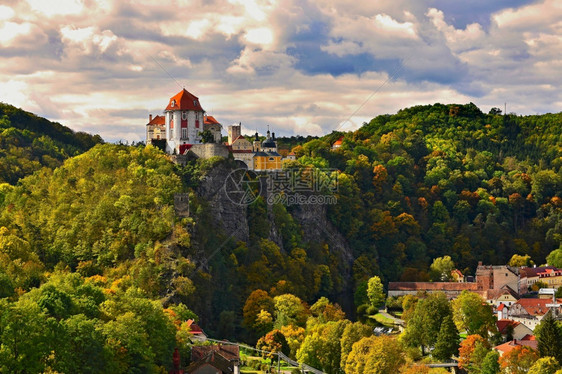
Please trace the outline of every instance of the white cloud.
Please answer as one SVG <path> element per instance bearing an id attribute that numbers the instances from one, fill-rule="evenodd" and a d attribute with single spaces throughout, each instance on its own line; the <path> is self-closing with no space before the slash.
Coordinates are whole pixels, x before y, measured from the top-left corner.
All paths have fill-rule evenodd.
<path id="1" fill-rule="evenodd" d="M 16 39 L 20 36 L 24 35 L 28 35 L 31 31 L 32 25 L 28 23 L 24 23 L 20 24 L 13 22 L 4 22 L 0 29 L 0 44 L 7 46 L 11 46 Z"/>
<path id="2" fill-rule="evenodd" d="M 0 5 L 0 21 L 3 20 L 7 20 L 12 18 L 15 14 L 14 10 L 10 7 L 4 5 Z"/>
<path id="3" fill-rule="evenodd" d="M 30 6 L 32 10 L 39 12 L 49 17 L 57 15 L 67 15 L 78 14 L 82 12 L 84 8 L 84 3 L 80 0 L 58 0 L 54 1 L 42 0 L 26 0 Z"/>
<path id="4" fill-rule="evenodd" d="M 331 131 L 351 116 L 343 129 L 351 129 L 379 114 L 394 112 L 406 106 L 439 102 L 473 102 L 486 108 L 508 102 L 511 109 L 522 113 L 534 113 L 538 110 L 558 111 L 562 96 L 556 88 L 562 84 L 560 50 L 562 46 L 562 4 L 555 0 L 538 1 L 524 7 L 500 10 L 490 16 L 490 25 L 477 24 L 478 16 L 459 29 L 450 20 L 452 16 L 428 0 L 386 0 L 351 3 L 343 0 L 289 1 L 247 0 L 174 0 L 167 6 L 148 0 L 59 0 L 55 1 L 29 0 L 0 5 L 0 82 L 0 99 L 80 130 L 98 132 L 108 140 L 122 139 L 141 140 L 148 113 L 159 114 L 163 109 L 168 99 L 180 89 L 169 74 L 201 99 L 202 106 L 225 124 L 240 122 L 249 129 L 262 131 L 267 124 L 274 126 L 277 134 L 318 134 Z M 378 91 L 355 115 L 350 116 L 374 91 Z M 383 84 L 396 69 L 397 75 Z"/>

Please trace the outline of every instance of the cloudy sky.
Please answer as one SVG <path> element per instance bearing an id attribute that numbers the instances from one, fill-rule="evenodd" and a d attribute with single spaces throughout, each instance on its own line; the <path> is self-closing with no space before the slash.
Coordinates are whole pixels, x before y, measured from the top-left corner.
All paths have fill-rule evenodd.
<path id="1" fill-rule="evenodd" d="M 562 0 L 387 0 L 351 1 L 329 0 L 172 0 L 158 1 L 136 0 L 0 0 L 0 101 L 17 106 L 77 130 L 100 134 L 106 140 L 142 141 L 149 113 L 161 114 L 169 99 L 184 87 L 199 98 L 203 108 L 226 126 L 241 121 L 245 130 L 263 133 L 268 125 L 280 135 L 308 134 L 321 135 L 336 129 L 351 130 L 379 114 L 394 113 L 401 108 L 418 104 L 474 102 L 484 111 L 507 104 L 508 112 L 531 114 L 561 111 L 562 57 Z"/>

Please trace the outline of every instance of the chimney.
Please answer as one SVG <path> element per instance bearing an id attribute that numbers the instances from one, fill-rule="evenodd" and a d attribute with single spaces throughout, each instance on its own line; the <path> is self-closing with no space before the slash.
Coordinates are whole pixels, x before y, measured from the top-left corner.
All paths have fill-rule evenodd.
<path id="1" fill-rule="evenodd" d="M 152 114 L 149 114 L 149 122 L 153 121 L 152 120 Z"/>

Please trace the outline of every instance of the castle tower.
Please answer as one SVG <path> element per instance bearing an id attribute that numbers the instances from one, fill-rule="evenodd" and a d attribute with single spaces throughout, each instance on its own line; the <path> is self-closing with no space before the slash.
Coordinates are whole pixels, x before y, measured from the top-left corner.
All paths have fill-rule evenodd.
<path id="1" fill-rule="evenodd" d="M 204 115 L 205 111 L 201 106 L 197 97 L 184 89 L 171 98 L 168 105 L 165 110 L 166 152 L 171 153 L 182 154 L 189 144 L 201 144 L 201 137 L 200 133 L 203 131 Z"/>
<path id="2" fill-rule="evenodd" d="M 231 145 L 236 138 L 241 135 L 241 123 L 237 124 L 239 125 L 230 125 L 228 128 L 228 144 Z"/>
<path id="3" fill-rule="evenodd" d="M 257 131 L 256 131 L 253 143 L 253 151 L 255 152 L 259 152 L 261 149 L 260 145 L 261 147 L 259 136 Z"/>

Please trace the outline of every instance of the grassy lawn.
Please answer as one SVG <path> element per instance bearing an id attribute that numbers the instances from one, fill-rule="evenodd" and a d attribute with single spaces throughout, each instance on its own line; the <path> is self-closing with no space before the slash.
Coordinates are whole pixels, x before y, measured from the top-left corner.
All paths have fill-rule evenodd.
<path id="1" fill-rule="evenodd" d="M 379 313 L 376 314 L 368 317 L 371 318 L 384 325 L 390 327 L 394 327 L 393 320 Z"/>

